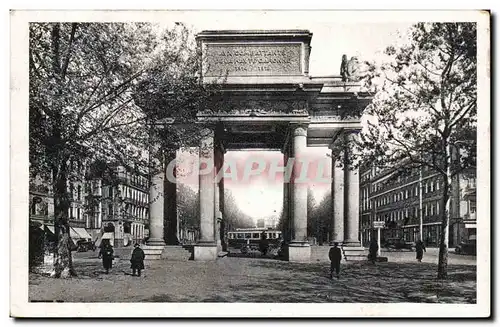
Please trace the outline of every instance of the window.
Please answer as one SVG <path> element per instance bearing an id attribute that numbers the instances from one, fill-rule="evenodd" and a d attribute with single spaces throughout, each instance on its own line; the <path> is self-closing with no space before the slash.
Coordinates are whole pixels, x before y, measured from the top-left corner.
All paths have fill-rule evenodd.
<path id="1" fill-rule="evenodd" d="M 77 211 L 77 220 L 80 220 L 81 218 L 81 210 L 78 206 Z"/>
<path id="2" fill-rule="evenodd" d="M 471 201 L 470 204 L 470 211 L 471 213 L 475 213 L 476 211 L 476 202 Z"/>
<path id="3" fill-rule="evenodd" d="M 428 184 L 426 181 L 425 186 L 425 193 L 428 193 Z"/>
<path id="4" fill-rule="evenodd" d="M 409 193 L 407 188 L 405 191 L 405 199 L 408 199 Z"/>
<path id="5" fill-rule="evenodd" d="M 440 188 L 440 180 L 437 180 L 436 183 L 436 190 L 437 192 Z"/>
<path id="6" fill-rule="evenodd" d="M 113 206 L 112 204 L 108 204 L 108 214 L 111 215 L 113 214 Z"/>
<path id="7" fill-rule="evenodd" d="M 434 181 L 431 181 L 430 184 L 430 192 L 434 192 Z"/>
<path id="8" fill-rule="evenodd" d="M 247 239 L 251 238 L 251 233 L 245 233 L 245 239 Z"/>
<path id="9" fill-rule="evenodd" d="M 436 202 L 436 214 L 439 215 L 439 202 Z M 438 185 L 439 185 L 439 183 L 435 184 Z"/>
<path id="10" fill-rule="evenodd" d="M 77 200 L 80 201 L 81 201 L 81 195 L 82 187 L 79 185 L 77 189 Z"/>
<path id="11" fill-rule="evenodd" d="M 252 238 L 259 238 L 259 233 L 253 233 L 252 236 Z"/>

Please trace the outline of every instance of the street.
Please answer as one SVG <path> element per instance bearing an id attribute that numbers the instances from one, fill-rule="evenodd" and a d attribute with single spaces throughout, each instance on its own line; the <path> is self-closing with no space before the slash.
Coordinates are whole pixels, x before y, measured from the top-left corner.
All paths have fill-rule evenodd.
<path id="1" fill-rule="evenodd" d="M 437 251 L 428 250 L 422 263 L 416 263 L 413 252 L 400 252 L 382 253 L 389 257 L 389 262 L 373 264 L 366 262 L 342 263 L 341 278 L 332 280 L 328 279 L 329 263 L 322 255 L 329 247 L 312 247 L 313 260 L 309 263 L 293 263 L 265 258 L 225 257 L 214 262 L 180 261 L 168 261 L 162 260 L 146 262 L 146 269 L 142 277 L 130 277 L 130 264 L 127 258 L 117 258 L 109 275 L 104 274 L 101 261 L 97 259 L 95 252 L 78 253 L 75 257 L 74 264 L 79 276 L 74 279 L 55 279 L 30 273 L 29 292 L 29 301 L 100 302 L 345 302 L 349 303 L 366 302 L 384 303 L 407 302 L 450 303 L 476 303 L 476 275 L 475 258 L 450 254 L 449 277 L 447 281 L 436 281 Z"/>

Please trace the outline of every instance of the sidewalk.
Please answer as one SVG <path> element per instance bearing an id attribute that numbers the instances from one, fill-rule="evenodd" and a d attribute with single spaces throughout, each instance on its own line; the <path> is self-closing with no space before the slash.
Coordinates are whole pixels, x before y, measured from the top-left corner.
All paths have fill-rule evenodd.
<path id="1" fill-rule="evenodd" d="M 130 273 L 128 259 L 116 260 L 113 269 L 109 275 L 104 274 L 100 260 L 89 258 L 75 260 L 75 267 L 80 276 L 75 279 L 53 279 L 30 273 L 29 286 L 29 299 L 33 301 L 96 302 L 306 302 L 346 302 L 350 303 L 369 302 L 380 303 L 397 302 L 460 303 L 476 303 L 476 268 L 472 265 L 449 265 L 449 279 L 445 281 L 436 281 L 437 266 L 431 263 L 401 262 L 391 262 L 374 265 L 366 262 L 350 263 L 342 265 L 341 279 L 328 279 L 329 265 L 325 262 L 314 262 L 307 264 L 293 263 L 268 259 L 227 257 L 213 262 L 176 262 L 163 260 L 147 262 L 143 277 L 133 277 L 125 273 Z"/>

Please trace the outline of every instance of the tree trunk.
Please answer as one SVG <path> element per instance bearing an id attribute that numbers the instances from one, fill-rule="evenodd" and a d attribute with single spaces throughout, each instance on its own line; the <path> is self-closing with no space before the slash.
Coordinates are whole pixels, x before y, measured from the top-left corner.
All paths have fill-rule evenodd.
<path id="1" fill-rule="evenodd" d="M 54 226 L 56 237 L 56 247 L 54 255 L 54 268 L 50 275 L 55 278 L 64 277 L 77 276 L 72 263 L 72 241 L 70 237 L 68 212 L 70 205 L 70 201 L 67 184 L 68 178 L 67 164 L 65 160 L 62 160 L 61 164 L 55 169 L 53 174 L 54 194 Z"/>
<path id="2" fill-rule="evenodd" d="M 443 208 L 440 239 L 439 253 L 438 270 L 438 279 L 446 279 L 447 277 L 448 254 L 449 234 L 449 227 L 451 208 L 450 190 L 452 185 L 451 166 L 451 157 L 450 148 L 448 145 L 446 148 L 446 162 L 445 166 L 446 170 L 446 176 L 444 176 L 443 195 Z"/>

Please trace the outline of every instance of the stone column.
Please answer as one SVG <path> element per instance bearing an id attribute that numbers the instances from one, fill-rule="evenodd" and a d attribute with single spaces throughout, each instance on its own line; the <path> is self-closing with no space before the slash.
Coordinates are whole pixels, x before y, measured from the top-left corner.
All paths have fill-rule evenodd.
<path id="1" fill-rule="evenodd" d="M 337 162 L 336 158 L 339 154 L 332 150 L 332 182 L 331 186 L 332 206 L 332 217 L 330 235 L 330 243 L 336 243 L 334 242 L 342 243 L 344 240 L 344 204 L 345 200 L 344 193 L 344 171 L 341 167 L 336 167 Z"/>
<path id="2" fill-rule="evenodd" d="M 178 232 L 177 206 L 176 197 L 177 185 L 175 180 L 171 180 L 175 175 L 175 171 L 176 149 L 173 149 L 165 151 L 165 166 L 168 168 L 165 170 L 171 170 L 173 176 L 168 177 L 168 171 L 166 176 L 164 185 L 165 201 L 165 227 L 164 225 L 165 233 L 165 240 L 167 245 L 179 245 Z"/>
<path id="3" fill-rule="evenodd" d="M 289 226 L 289 182 L 285 178 L 285 171 L 283 174 L 283 207 L 282 216 L 281 229 L 283 240 L 288 243 L 291 240 Z M 283 149 L 283 164 L 285 168 L 288 161 L 289 155 L 287 149 Z"/>
<path id="4" fill-rule="evenodd" d="M 151 176 L 149 198 L 149 224 L 150 234 L 147 245 L 155 247 L 158 246 L 165 247 L 164 236 L 164 178 L 165 176 L 164 167 L 160 159 L 160 150 L 158 145 L 151 148 L 150 154 Z"/>
<path id="5" fill-rule="evenodd" d="M 220 202 L 220 198 L 221 198 L 220 194 L 221 190 L 220 185 L 217 181 L 215 181 L 214 188 L 214 206 L 215 228 L 215 236 L 217 248 L 218 252 L 222 251 L 221 230 L 222 220 L 222 216 Z M 222 167 L 222 152 L 221 148 L 219 144 L 214 148 L 214 162 L 215 174 L 216 176 Z"/>
<path id="6" fill-rule="evenodd" d="M 299 164 L 304 157 L 307 144 L 307 127 L 303 125 L 293 126 L 293 155 L 295 159 L 292 177 L 292 205 L 293 233 L 293 237 L 289 247 L 289 261 L 296 261 L 298 262 L 309 261 L 311 252 L 309 244 L 307 241 L 307 182 L 299 181 L 302 168 Z M 307 179 L 306 176 L 302 176 L 303 179 Z"/>
<path id="7" fill-rule="evenodd" d="M 345 185 L 344 190 L 346 198 L 345 216 L 344 246 L 360 246 L 359 235 L 359 172 L 358 168 L 347 167 L 344 169 L 345 179 Z M 345 135 L 345 156 L 349 156 L 350 144 L 355 136 L 354 132 L 351 132 Z"/>
<path id="8" fill-rule="evenodd" d="M 215 239 L 215 206 L 214 201 L 215 197 L 214 190 L 215 192 L 214 179 L 215 175 L 214 162 L 214 131 L 211 129 L 205 129 L 201 131 L 203 136 L 200 142 L 199 156 L 200 160 L 199 189 L 200 215 L 200 237 L 199 241 L 194 248 L 194 260 L 215 260 L 217 256 L 217 247 Z"/>

